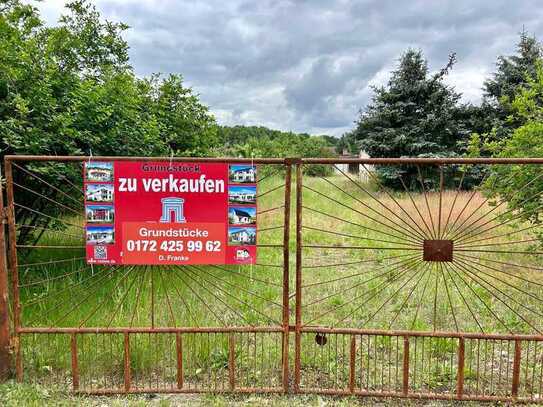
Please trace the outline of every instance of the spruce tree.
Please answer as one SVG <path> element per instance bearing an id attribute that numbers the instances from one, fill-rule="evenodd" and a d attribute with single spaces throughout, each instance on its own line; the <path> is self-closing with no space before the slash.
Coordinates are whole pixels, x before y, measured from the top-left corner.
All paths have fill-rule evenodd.
<path id="1" fill-rule="evenodd" d="M 401 57 L 397 69 L 393 71 L 391 77 L 386 86 L 374 88 L 374 95 L 370 104 L 361 113 L 354 133 L 360 147 L 372 157 L 445 157 L 457 155 L 460 141 L 467 137 L 463 107 L 459 102 L 461 95 L 444 83 L 444 78 L 455 63 L 455 54 L 451 55 L 445 67 L 435 74 L 430 74 L 427 62 L 420 50 L 409 49 Z M 402 187 L 399 179 L 400 175 L 411 189 L 420 187 L 416 168 L 407 166 L 397 167 L 380 166 L 378 172 L 385 184 L 398 188 Z M 435 174 L 427 174 L 428 179 L 435 179 Z"/>

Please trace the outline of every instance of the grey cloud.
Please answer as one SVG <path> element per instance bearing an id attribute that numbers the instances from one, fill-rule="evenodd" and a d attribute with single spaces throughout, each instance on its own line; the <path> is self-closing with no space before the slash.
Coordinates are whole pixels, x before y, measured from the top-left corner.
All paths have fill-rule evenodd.
<path id="1" fill-rule="evenodd" d="M 456 51 L 460 60 L 448 80 L 472 100 L 478 100 L 484 74 L 492 71 L 498 54 L 513 52 L 521 27 L 541 37 L 543 33 L 543 8 L 537 0 L 510 1 L 504 0 L 451 0 L 445 1 L 415 0 L 411 1 L 375 0 L 352 1 L 346 0 L 229 0 L 191 1 L 97 0 L 97 6 L 106 18 L 124 21 L 131 26 L 126 36 L 131 48 L 132 61 L 138 75 L 147 75 L 153 72 L 180 72 L 224 124 L 262 124 L 279 129 L 339 135 L 351 127 L 359 109 L 364 107 L 371 98 L 370 85 L 384 82 L 401 53 L 408 47 L 421 48 L 428 57 L 431 69 L 438 69 L 445 63 L 449 52 Z M 59 6 L 48 1 L 38 4 L 48 18 L 58 14 Z"/>

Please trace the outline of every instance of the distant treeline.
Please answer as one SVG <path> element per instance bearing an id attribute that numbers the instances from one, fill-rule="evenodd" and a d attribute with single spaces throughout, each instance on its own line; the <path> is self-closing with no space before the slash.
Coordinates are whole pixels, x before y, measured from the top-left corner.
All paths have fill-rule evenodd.
<path id="1" fill-rule="evenodd" d="M 221 148 L 218 150 L 228 156 L 255 157 L 307 157 L 332 156 L 336 154 L 336 149 L 339 139 L 331 136 L 323 135 L 310 135 L 306 133 L 300 133 L 286 132 L 275 130 L 260 126 L 217 126 L 217 134 Z"/>

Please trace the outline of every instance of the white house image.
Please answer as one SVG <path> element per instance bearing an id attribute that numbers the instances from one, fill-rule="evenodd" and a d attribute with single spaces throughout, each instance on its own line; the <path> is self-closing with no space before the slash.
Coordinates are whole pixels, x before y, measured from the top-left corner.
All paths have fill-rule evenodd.
<path id="1" fill-rule="evenodd" d="M 251 208 L 246 210 L 239 208 L 230 208 L 229 213 L 229 219 L 231 224 L 250 224 L 254 222 L 254 210 Z"/>
<path id="2" fill-rule="evenodd" d="M 94 181 L 111 181 L 112 171 L 108 169 L 104 168 L 90 168 L 87 172 L 87 178 Z"/>
<path id="3" fill-rule="evenodd" d="M 87 228 L 86 237 L 87 243 L 92 244 L 108 244 L 114 242 L 114 233 L 112 228 L 98 228 L 95 227 L 91 228 Z"/>
<path id="4" fill-rule="evenodd" d="M 113 162 L 90 162 L 85 164 L 86 172 L 86 177 L 87 181 L 109 182 L 113 181 Z"/>
<path id="5" fill-rule="evenodd" d="M 86 213 L 87 221 L 92 222 L 113 222 L 114 214 L 114 210 L 112 206 L 96 206 L 90 205 L 86 207 Z"/>
<path id="6" fill-rule="evenodd" d="M 238 244 L 243 244 L 250 245 L 255 243 L 255 232 L 249 229 L 240 229 L 234 230 L 229 233 L 231 243 Z"/>
<path id="7" fill-rule="evenodd" d="M 102 202 L 111 202 L 113 199 L 113 190 L 111 186 L 100 186 L 102 185 L 91 186 L 87 185 L 86 196 L 87 201 Z"/>
<path id="8" fill-rule="evenodd" d="M 256 168 L 253 166 L 230 166 L 230 181 L 240 183 L 254 183 L 256 180 Z"/>
<path id="9" fill-rule="evenodd" d="M 245 204 L 250 203 L 256 203 L 256 188 L 254 187 L 238 188 L 240 187 L 230 187 L 228 192 L 229 196 L 229 201 L 235 203 L 241 203 Z"/>

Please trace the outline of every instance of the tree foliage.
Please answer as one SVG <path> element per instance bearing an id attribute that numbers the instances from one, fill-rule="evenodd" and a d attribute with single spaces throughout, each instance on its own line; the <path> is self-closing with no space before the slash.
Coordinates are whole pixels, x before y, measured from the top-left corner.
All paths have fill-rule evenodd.
<path id="1" fill-rule="evenodd" d="M 194 155 L 202 154 L 217 143 L 213 118 L 191 89 L 184 86 L 181 75 L 173 75 L 163 78 L 157 75 L 141 79 L 135 76 L 128 60 L 128 46 L 120 34 L 128 27 L 120 23 L 102 22 L 96 9 L 86 1 L 79 0 L 66 4 L 69 14 L 62 16 L 57 27 L 45 27 L 34 8 L 14 0 L 5 3 L 0 16 L 0 131 L 2 135 L 2 150 L 4 154 L 79 154 L 91 152 L 96 155 L 134 155 L 169 154 L 172 149 L 175 154 Z"/>
<path id="2" fill-rule="evenodd" d="M 335 155 L 334 146 L 335 141 L 325 136 L 314 136 L 304 133 L 283 132 L 278 130 L 273 130 L 259 126 L 241 126 L 227 127 L 221 126 L 218 130 L 219 137 L 224 147 L 220 151 L 220 155 L 239 157 L 253 158 L 262 157 L 331 157 Z M 331 172 L 330 166 L 318 165 L 306 166 L 306 175 L 325 175 Z"/>
<path id="3" fill-rule="evenodd" d="M 354 133 L 351 137 L 357 140 L 359 147 L 367 152 L 372 157 L 444 157 L 455 156 L 461 153 L 461 142 L 465 140 L 469 134 L 464 113 L 465 106 L 459 103 L 460 95 L 442 81 L 455 62 L 455 55 L 451 55 L 446 66 L 436 74 L 430 74 L 427 62 L 421 51 L 410 49 L 401 56 L 397 69 L 393 71 L 391 77 L 386 86 L 374 88 L 374 95 L 370 104 L 361 113 Z M 401 187 L 399 176 L 403 178 L 410 187 L 418 188 L 417 173 L 415 168 L 407 166 L 399 167 L 389 167 L 381 166 L 378 171 L 384 183 L 397 188 Z"/>
<path id="4" fill-rule="evenodd" d="M 534 78 L 527 78 L 527 84 L 518 90 L 516 95 L 511 103 L 511 114 L 508 119 L 520 124 L 512 133 L 511 137 L 506 139 L 487 141 L 483 148 L 495 157 L 521 158 L 528 157 L 543 157 L 543 60 L 536 63 Z M 508 208 L 507 217 L 520 221 L 529 221 L 533 223 L 541 223 L 543 219 L 543 211 L 540 198 L 543 190 L 543 179 L 540 165 L 505 165 L 503 166 L 494 166 L 490 175 L 484 186 L 486 194 L 493 198 L 494 204 L 503 206 L 506 202 Z M 476 150 L 471 154 L 477 154 Z"/>
<path id="5" fill-rule="evenodd" d="M 481 155 L 487 156 L 492 155 L 492 151 L 487 151 L 484 146 L 502 142 L 510 137 L 515 129 L 521 125 L 517 120 L 512 103 L 520 89 L 527 85 L 530 78 L 535 77 L 537 61 L 543 56 L 543 49 L 535 36 L 531 36 L 523 30 L 518 41 L 515 54 L 506 56 L 502 55 L 497 58 L 496 70 L 484 83 L 483 90 L 484 94 L 481 105 L 472 113 L 472 131 L 474 135 L 470 141 L 471 147 L 476 147 Z"/>
<path id="6" fill-rule="evenodd" d="M 45 26 L 36 9 L 18 0 L 7 0 L 0 4 L 0 155 L 16 154 L 79 155 L 91 152 L 95 155 L 193 155 L 205 154 L 217 144 L 215 120 L 191 89 L 184 86 L 181 75 L 155 76 L 139 79 L 134 73 L 128 59 L 128 45 L 121 36 L 127 25 L 100 20 L 99 14 L 89 2 L 82 0 L 69 2 L 66 6 L 68 11 L 54 28 Z M 36 173 L 46 182 L 58 184 L 59 173 L 73 182 L 80 177 L 80 171 L 72 166 L 58 164 L 49 166 L 28 165 L 27 170 Z M 60 208 L 28 191 L 18 191 L 18 202 L 25 206 L 54 217 Z M 45 188 L 42 182 L 21 171 L 17 171 L 15 182 L 23 184 L 19 178 L 25 177 L 24 185 L 66 206 L 68 198 L 60 192 Z M 49 219 L 19 207 L 17 215 L 19 223 L 27 223 L 37 226 L 51 226 Z M 20 233 L 20 240 L 28 239 L 31 228 Z M 64 182 L 59 188 L 68 188 Z"/>

